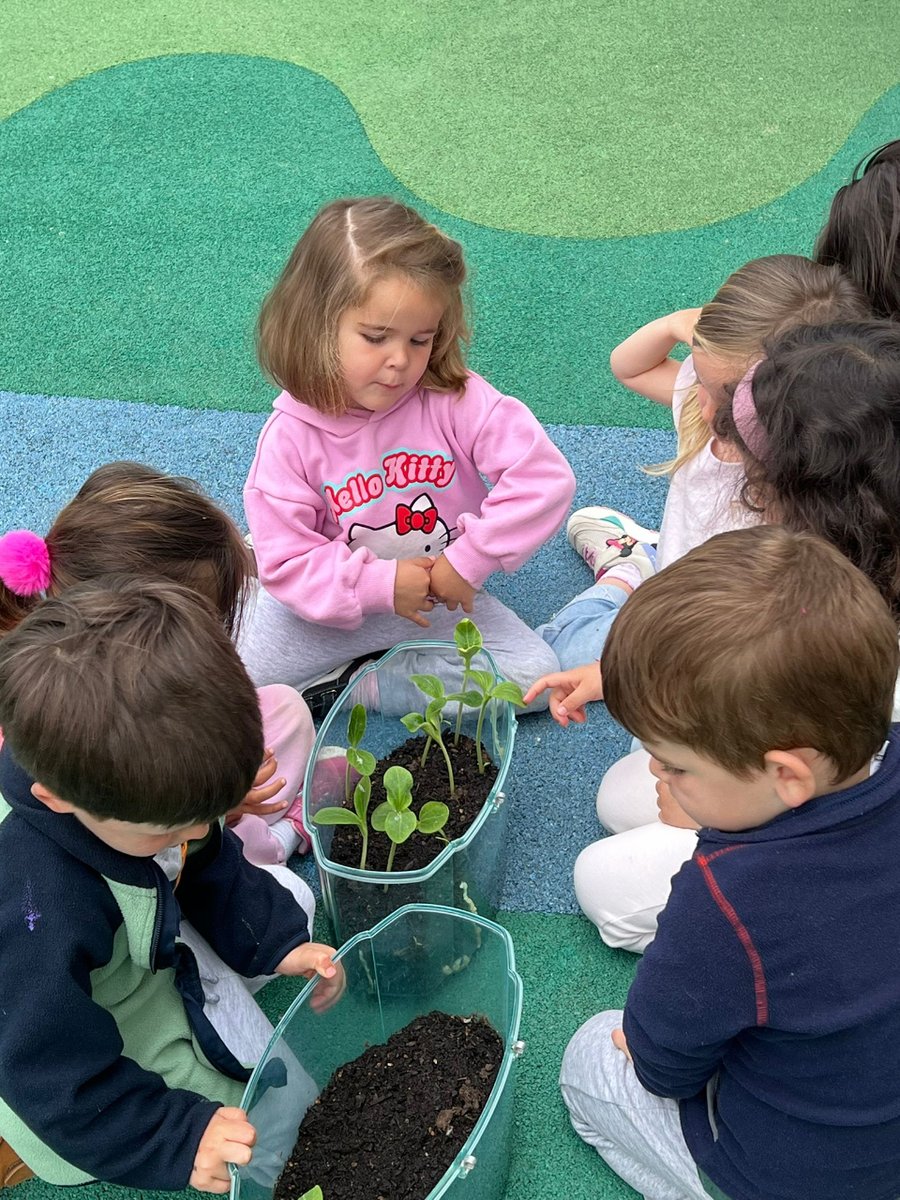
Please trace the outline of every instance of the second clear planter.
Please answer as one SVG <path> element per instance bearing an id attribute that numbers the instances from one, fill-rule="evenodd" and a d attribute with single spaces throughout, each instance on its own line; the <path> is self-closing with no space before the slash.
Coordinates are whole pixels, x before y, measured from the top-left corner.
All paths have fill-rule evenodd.
<path id="1" fill-rule="evenodd" d="M 336 863 L 329 857 L 335 827 L 315 825 L 314 814 L 321 808 L 343 805 L 346 796 L 342 756 L 349 744 L 348 729 L 352 706 L 362 702 L 367 709 L 367 724 L 362 746 L 380 761 L 410 737 L 398 714 L 396 700 L 397 659 L 403 662 L 415 654 L 415 672 L 440 676 L 443 663 L 456 652 L 454 646 L 436 641 L 400 644 L 363 671 L 341 696 L 321 726 L 308 766 L 304 786 L 304 823 L 310 835 L 321 884 L 324 908 L 330 920 L 336 945 L 371 927 L 404 905 L 425 903 L 457 908 L 491 919 L 497 913 L 504 876 L 507 818 L 503 788 L 510 763 L 516 725 L 512 704 L 491 699 L 482 721 L 481 740 L 498 773 L 481 811 L 464 835 L 442 845 L 432 863 L 415 871 L 366 871 Z M 466 936 L 447 946 L 445 960 L 440 965 L 445 974 L 462 969 L 473 950 Z M 481 650 L 471 665 L 499 680 L 493 658 Z M 463 732 L 474 739 L 477 717 L 473 710 L 464 710 Z M 414 936 L 408 950 L 408 966 L 414 970 L 416 957 Z M 457 705 L 451 705 L 446 714 L 455 730 Z M 371 707 L 371 695 L 382 697 L 377 707 Z M 448 692 L 459 682 L 447 680 Z M 398 954 L 398 971 L 404 958 Z"/>

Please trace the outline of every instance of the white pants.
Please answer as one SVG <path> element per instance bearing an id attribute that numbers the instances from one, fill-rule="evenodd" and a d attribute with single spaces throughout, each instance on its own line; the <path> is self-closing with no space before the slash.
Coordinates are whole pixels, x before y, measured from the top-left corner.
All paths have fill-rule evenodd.
<path id="1" fill-rule="evenodd" d="M 611 1168 L 647 1200 L 710 1200 L 701 1183 L 699 1174 L 682 1135 L 677 1101 L 655 1096 L 642 1087 L 627 1056 L 612 1044 L 611 1032 L 622 1025 L 622 1010 L 610 1010 L 592 1017 L 575 1033 L 564 1054 L 559 1083 L 575 1132 L 601 1155 Z"/>
<path id="2" fill-rule="evenodd" d="M 613 834 L 588 845 L 577 858 L 574 869 L 575 895 L 586 916 L 596 925 L 605 944 L 642 954 L 655 935 L 658 915 L 668 900 L 672 878 L 693 853 L 698 840 L 695 831 L 668 826 L 659 820 L 656 804 L 656 781 L 649 768 L 650 756 L 641 748 L 615 763 L 605 774 L 597 794 L 597 813 L 601 824 Z"/>

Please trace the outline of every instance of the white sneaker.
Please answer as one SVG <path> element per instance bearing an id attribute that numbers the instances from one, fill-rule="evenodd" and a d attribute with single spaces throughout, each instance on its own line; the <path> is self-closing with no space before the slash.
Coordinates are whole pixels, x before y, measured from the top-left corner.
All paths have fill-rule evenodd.
<path id="1" fill-rule="evenodd" d="M 644 579 L 654 572 L 654 565 L 644 546 L 655 546 L 659 537 L 659 532 L 642 527 L 625 514 L 611 508 L 598 506 L 577 510 L 567 521 L 567 537 L 569 542 L 593 571 L 596 579 L 603 575 L 613 564 L 624 559 L 630 559 L 639 569 Z"/>

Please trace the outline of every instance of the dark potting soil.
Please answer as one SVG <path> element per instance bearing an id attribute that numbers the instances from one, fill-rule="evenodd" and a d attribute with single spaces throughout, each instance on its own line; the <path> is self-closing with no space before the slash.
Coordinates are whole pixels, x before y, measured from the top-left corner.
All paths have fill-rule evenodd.
<path id="1" fill-rule="evenodd" d="M 381 780 L 386 769 L 395 765 L 405 767 L 413 774 L 412 809 L 417 814 L 426 801 L 439 801 L 448 804 L 450 814 L 443 832 L 448 841 L 462 836 L 480 813 L 497 776 L 497 768 L 483 750 L 486 765 L 484 774 L 479 774 L 474 740 L 462 735 L 458 745 L 454 745 L 452 732 L 447 733 L 446 744 L 454 772 L 455 794 L 450 798 L 446 764 L 439 748 L 433 744 L 424 767 L 420 763 L 426 739 L 420 736 L 409 739 L 378 763 L 372 778 L 372 790 L 369 814 L 386 798 Z M 445 844 L 437 835 L 414 832 L 406 842 L 397 846 L 392 871 L 414 870 L 428 865 L 441 851 Z M 361 848 L 359 832 L 352 826 L 336 826 L 329 856 L 337 864 L 359 867 Z M 387 835 L 370 830 L 366 869 L 377 871 L 385 871 L 391 844 Z"/>
<path id="2" fill-rule="evenodd" d="M 328 1200 L 423 1200 L 443 1175 L 471 1132 L 490 1095 L 503 1055 L 502 1039 L 483 1017 L 461 1018 L 434 1011 L 413 1021 L 383 1044 L 369 1047 L 361 1056 L 337 1070 L 301 1124 L 297 1143 L 275 1187 L 274 1200 L 296 1200 L 318 1183 Z"/>

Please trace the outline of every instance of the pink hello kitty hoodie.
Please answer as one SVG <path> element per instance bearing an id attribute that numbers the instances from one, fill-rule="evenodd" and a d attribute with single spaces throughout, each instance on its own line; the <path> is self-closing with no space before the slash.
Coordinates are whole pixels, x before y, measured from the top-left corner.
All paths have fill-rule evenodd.
<path id="1" fill-rule="evenodd" d="M 303 619 L 339 628 L 356 629 L 367 614 L 392 612 L 397 559 L 444 553 L 461 576 L 478 589 L 494 570 L 515 571 L 560 527 L 572 500 L 575 481 L 570 467 L 525 404 L 502 394 L 473 372 L 462 395 L 416 388 L 383 413 L 353 410 L 339 416 L 324 415 L 281 392 L 261 433 L 243 495 L 262 586 Z"/>

